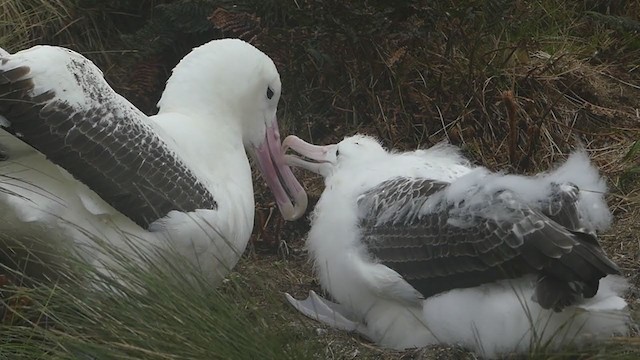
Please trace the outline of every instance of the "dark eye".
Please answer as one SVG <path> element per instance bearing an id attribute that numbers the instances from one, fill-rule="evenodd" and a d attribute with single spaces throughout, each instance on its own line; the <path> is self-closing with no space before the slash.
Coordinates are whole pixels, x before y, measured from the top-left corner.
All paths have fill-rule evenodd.
<path id="1" fill-rule="evenodd" d="M 338 148 L 337 150 L 336 148 L 336 157 L 339 156 L 339 152 L 340 153 Z"/>
<path id="2" fill-rule="evenodd" d="M 268 99 L 273 99 L 271 98 L 275 95 L 274 94 L 273 90 L 269 87 L 267 89 L 266 95 Z"/>

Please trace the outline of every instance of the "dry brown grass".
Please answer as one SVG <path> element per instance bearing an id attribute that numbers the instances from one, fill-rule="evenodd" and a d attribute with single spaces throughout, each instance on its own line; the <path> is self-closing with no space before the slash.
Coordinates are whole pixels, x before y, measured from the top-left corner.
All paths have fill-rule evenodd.
<path id="1" fill-rule="evenodd" d="M 365 34 L 366 25 L 353 25 L 354 35 L 342 28 L 332 35 L 298 29 L 287 34 L 286 43 L 293 46 L 282 48 L 283 35 L 270 28 L 250 38 L 273 57 L 280 68 L 284 83 L 283 114 L 289 121 L 289 131 L 316 143 L 332 143 L 358 131 L 380 137 L 387 146 L 403 149 L 429 146 L 443 140 L 459 145 L 472 160 L 489 168 L 525 173 L 540 171 L 563 159 L 576 146 L 586 146 L 592 159 L 609 181 L 611 192 L 608 199 L 616 219 L 613 229 L 601 236 L 604 248 L 621 267 L 632 285 L 627 297 L 634 314 L 640 307 L 640 241 L 638 237 L 640 218 L 639 179 L 629 170 L 638 165 L 639 157 L 626 157 L 632 145 L 640 138 L 640 69 L 633 59 L 640 55 L 640 41 L 632 39 L 633 33 L 621 33 L 593 20 L 574 16 L 580 13 L 573 5 L 563 6 L 554 1 L 514 2 L 511 8 L 498 11 L 500 21 L 491 25 L 480 15 L 473 21 L 462 16 L 440 17 L 431 13 L 438 5 L 414 2 L 408 15 L 387 14 L 392 20 Z M 287 243 L 288 255 L 278 245 L 257 254 L 252 252 L 239 268 L 239 272 L 258 272 L 278 285 L 276 296 L 286 291 L 302 298 L 310 289 L 318 291 L 318 284 L 310 274 L 303 241 L 308 223 L 277 225 L 266 224 L 267 233 L 276 234 Z M 359 338 L 332 331 L 317 330 L 326 345 L 324 357 L 334 359 L 388 359 L 475 358 L 473 354 L 457 349 L 437 347 L 417 351 L 399 352 L 381 350 Z M 640 344 L 636 337 L 616 339 L 600 348 L 602 356 L 633 359 L 640 355 Z M 316 176 L 299 174 L 313 201 L 321 194 L 322 184 Z M 539 358 L 590 358 L 595 353 L 592 349 L 561 354 L 541 354 Z M 258 202 L 270 212 L 270 196 L 263 187 L 258 187 Z M 626 8 L 617 10 L 638 20 L 640 7 L 628 2 Z M 287 314 L 286 319 L 320 329 L 318 324 Z M 339 17 L 338 11 L 314 8 Z M 283 273 L 272 263 L 285 264 Z M 545 21 L 552 29 L 540 29 Z M 328 15 L 317 21 L 330 22 Z M 343 20 L 333 22 L 343 25 L 350 22 Z"/>
<path id="2" fill-rule="evenodd" d="M 244 37 L 266 51 L 280 68 L 285 88 L 281 110 L 292 132 L 315 142 L 333 142 L 357 131 L 377 135 L 389 146 L 403 148 L 426 147 L 444 139 L 461 146 L 477 161 L 492 168 L 509 167 L 518 171 L 532 171 L 549 166 L 582 141 L 591 151 L 593 157 L 606 173 L 616 176 L 624 172 L 626 165 L 620 161 L 640 131 L 638 123 L 638 72 L 629 61 L 639 53 L 637 40 L 613 40 L 617 35 L 600 24 L 571 16 L 581 15 L 578 7 L 545 0 L 535 4 L 492 2 L 494 8 L 487 9 L 471 1 L 454 5 L 416 2 L 394 8 L 378 4 L 360 5 L 340 5 L 327 1 L 319 4 L 303 2 L 295 18 L 299 23 L 291 28 L 267 27 L 258 15 L 217 10 L 211 20 L 227 35 Z M 510 92 L 515 112 L 511 124 L 501 95 Z M 553 28 L 541 34 L 525 32 L 541 32 L 546 25 Z M 565 28 L 554 30 L 562 20 Z M 542 16 L 538 22 L 525 20 Z M 483 11 L 498 12 L 492 17 Z M 541 11 L 535 6 L 549 6 Z"/>

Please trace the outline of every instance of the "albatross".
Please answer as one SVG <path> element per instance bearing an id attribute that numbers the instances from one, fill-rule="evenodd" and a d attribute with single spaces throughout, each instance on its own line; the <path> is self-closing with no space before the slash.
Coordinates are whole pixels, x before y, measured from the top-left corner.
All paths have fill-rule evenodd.
<path id="1" fill-rule="evenodd" d="M 603 197 L 607 187 L 584 151 L 573 152 L 565 163 L 551 171 L 529 177 L 491 172 L 485 168 L 474 166 L 451 145 L 440 144 L 428 149 L 405 152 L 386 151 L 375 138 L 357 134 L 333 145 L 315 146 L 291 135 L 283 141 L 283 151 L 294 150 L 296 154 L 285 155 L 289 165 L 301 167 L 324 176 L 326 186 L 311 216 L 312 225 L 306 242 L 320 285 L 336 302 L 329 301 L 311 291 L 307 300 L 297 300 L 287 293 L 287 300 L 303 314 L 337 328 L 356 332 L 385 347 L 403 349 L 438 344 L 458 344 L 490 358 L 504 353 L 534 351 L 536 346 L 557 347 L 571 343 L 578 344 L 628 332 L 629 316 L 627 305 L 621 295 L 626 286 L 619 269 L 604 253 L 595 234 L 610 226 L 612 217 Z"/>
<path id="2" fill-rule="evenodd" d="M 281 89 L 280 77 L 272 59 L 253 46 L 236 38 L 211 41 L 194 49 L 174 68 L 159 102 L 157 115 L 147 116 L 110 87 L 99 68 L 84 56 L 66 48 L 53 46 L 37 46 L 12 54 L 0 51 L 0 173 L 0 233 L 5 241 L 26 241 L 40 239 L 79 250 L 81 255 L 106 272 L 115 263 L 108 253 L 97 251 L 96 239 L 133 256 L 148 259 L 170 250 L 198 268 L 212 284 L 218 283 L 237 262 L 249 239 L 254 219 L 254 197 L 249 154 L 255 158 L 284 218 L 292 221 L 303 214 L 307 204 L 306 194 L 284 161 L 276 115 Z"/>

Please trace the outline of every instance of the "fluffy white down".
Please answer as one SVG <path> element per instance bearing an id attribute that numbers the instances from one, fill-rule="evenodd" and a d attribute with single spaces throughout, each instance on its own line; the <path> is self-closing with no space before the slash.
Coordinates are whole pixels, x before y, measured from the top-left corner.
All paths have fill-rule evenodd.
<path id="1" fill-rule="evenodd" d="M 501 353 L 531 351 L 536 344 L 543 344 L 551 338 L 550 346 L 555 347 L 574 341 L 578 343 L 628 332 L 628 314 L 625 301 L 619 296 L 626 288 L 625 282 L 618 277 L 609 276 L 601 281 L 599 294 L 577 307 L 571 307 L 560 313 L 544 310 L 531 300 L 533 279 L 525 278 L 486 285 L 475 288 L 450 291 L 425 300 L 395 272 L 383 265 L 370 262 L 359 240 L 356 201 L 358 195 L 385 180 L 398 176 L 421 177 L 445 181 L 462 178 L 460 183 L 450 189 L 450 197 L 465 196 L 465 183 L 479 181 L 514 190 L 529 202 L 546 196 L 549 182 L 573 182 L 581 188 L 580 213 L 594 229 L 606 229 L 611 222 L 611 216 L 604 200 L 606 186 L 584 152 L 573 153 L 566 162 L 554 170 L 531 177 L 491 174 L 485 169 L 471 166 L 454 147 L 439 145 L 434 148 L 405 153 L 388 153 L 372 161 L 350 162 L 348 166 L 339 166 L 326 180 L 326 188 L 311 217 L 312 227 L 307 240 L 307 245 L 322 287 L 329 292 L 336 301 L 347 308 L 357 319 L 365 324 L 377 343 L 390 348 L 401 349 L 441 343 L 460 344 L 487 357 L 493 357 Z"/>

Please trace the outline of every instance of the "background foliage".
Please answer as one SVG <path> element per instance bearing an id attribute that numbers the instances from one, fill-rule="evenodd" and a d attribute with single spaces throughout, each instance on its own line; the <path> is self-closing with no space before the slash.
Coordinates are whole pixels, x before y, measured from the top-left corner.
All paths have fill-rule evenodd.
<path id="1" fill-rule="evenodd" d="M 192 48 L 217 37 L 238 37 L 251 42 L 273 58 L 284 82 L 279 117 L 285 121 L 283 133 L 291 133 L 320 144 L 339 140 L 358 131 L 379 136 L 388 147 L 411 148 L 429 146 L 445 139 L 461 147 L 475 162 L 497 169 L 533 172 L 562 159 L 575 146 L 588 147 L 591 157 L 610 179 L 612 209 L 628 229 L 603 240 L 637 290 L 640 250 L 634 226 L 640 218 L 638 175 L 640 173 L 640 1 L 415 0 L 0 0 L 0 46 L 12 52 L 35 44 L 63 45 L 83 53 L 102 67 L 110 84 L 147 113 L 155 112 L 155 106 L 172 68 Z M 150 327 L 132 327 L 131 338 L 120 337 L 116 324 L 133 320 L 123 305 L 107 333 L 100 333 L 102 347 L 107 343 L 134 346 L 129 350 L 118 348 L 131 357 L 171 358 L 167 352 L 150 352 L 141 335 L 168 337 L 163 331 L 150 333 Z M 281 326 L 288 321 L 278 311 L 285 311 L 266 299 L 278 297 L 276 279 L 272 284 L 268 272 L 261 275 L 266 287 L 253 292 L 259 303 L 233 305 L 229 313 L 246 319 L 243 310 L 248 308 L 278 309 L 255 316 L 263 323 Z M 258 221 L 259 241 L 269 236 L 289 239 L 293 249 L 303 246 L 290 239 L 302 237 L 306 227 L 294 224 L 282 225 Z M 146 307 L 152 314 L 134 306 L 141 320 L 145 315 L 167 325 L 166 311 L 169 307 L 188 306 L 189 298 L 168 296 L 156 306 Z M 78 328 L 97 321 L 92 316 L 68 317 L 66 332 L 86 348 L 95 342 L 88 337 L 85 340 Z M 286 290 L 308 269 L 288 258 Z M 52 299 L 62 304 L 79 296 L 72 291 L 30 294 L 37 301 L 47 302 L 43 294 L 55 294 Z M 272 206 L 262 187 L 257 189 L 259 219 L 268 218 L 260 211 L 272 211 Z M 268 252 L 269 271 L 281 275 L 286 272 L 280 257 Z M 46 337 L 64 359 L 70 338 Z M 623 344 L 635 344 L 631 351 L 626 345 L 615 349 L 619 358 L 640 353 L 636 337 Z M 318 196 L 321 187 L 317 180 L 303 178 L 311 196 Z M 181 319 L 195 318 L 204 313 L 202 301 Z M 93 311 L 109 311 L 93 298 Z M 233 302 L 247 294 L 231 293 L 229 300 Z M 11 336 L 24 338 L 29 326 Z M 308 349 L 301 349 L 297 356 L 309 355 Z M 0 343 L 0 352 L 12 341 Z M 196 350 L 204 343 L 189 343 Z M 73 307 L 63 314 L 77 313 Z M 374 353 L 379 358 L 389 354 Z"/>

